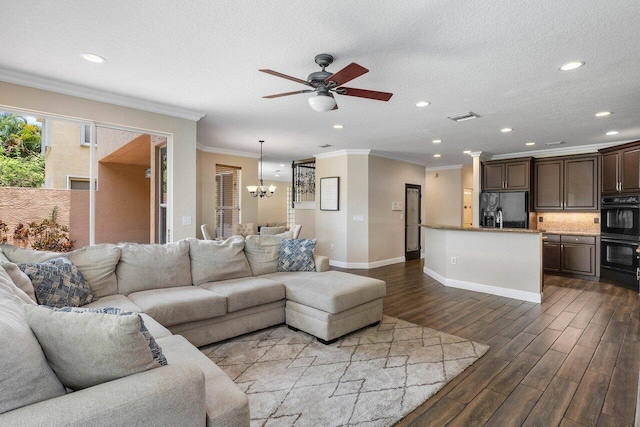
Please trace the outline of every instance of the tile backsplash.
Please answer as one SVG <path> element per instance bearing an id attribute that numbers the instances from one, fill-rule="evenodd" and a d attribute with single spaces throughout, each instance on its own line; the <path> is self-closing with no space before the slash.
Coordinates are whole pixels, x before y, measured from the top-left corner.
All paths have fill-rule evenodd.
<path id="1" fill-rule="evenodd" d="M 537 229 L 541 229 L 553 232 L 563 231 L 578 232 L 588 232 L 599 233 L 600 229 L 600 224 L 594 222 L 594 219 L 600 219 L 600 213 L 583 213 L 561 212 L 546 212 L 544 213 L 536 213 L 536 218 L 541 217 L 543 218 L 543 222 L 537 221 Z"/>

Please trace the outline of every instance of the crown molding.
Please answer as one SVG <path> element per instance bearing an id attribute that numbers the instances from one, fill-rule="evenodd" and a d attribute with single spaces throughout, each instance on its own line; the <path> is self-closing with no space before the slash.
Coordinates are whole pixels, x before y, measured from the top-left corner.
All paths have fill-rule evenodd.
<path id="1" fill-rule="evenodd" d="M 344 155 L 369 155 L 372 150 L 368 149 L 342 149 L 344 150 L 339 150 L 326 153 L 318 154 L 314 155 L 315 159 L 322 158 L 326 158 L 339 156 Z"/>
<path id="2" fill-rule="evenodd" d="M 371 154 L 373 156 L 404 162 L 421 166 L 426 166 L 426 162 L 418 160 L 414 158 L 410 158 L 400 155 L 393 153 L 377 151 L 372 151 Z"/>
<path id="3" fill-rule="evenodd" d="M 0 81 L 4 81 L 10 83 L 78 97 L 136 109 L 165 115 L 195 121 L 197 121 L 206 115 L 205 113 L 152 102 L 80 86 L 35 76 L 23 73 L 19 73 L 5 69 L 0 69 Z"/>
<path id="4" fill-rule="evenodd" d="M 622 141 L 602 143 L 578 146 L 571 146 L 552 149 L 546 149 L 523 152 L 494 155 L 490 157 L 491 160 L 499 160 L 523 157 L 532 157 L 539 158 L 572 155 L 596 153 L 598 150 L 627 142 L 634 141 L 630 140 L 628 141 Z"/>
<path id="5" fill-rule="evenodd" d="M 434 167 L 425 167 L 425 171 L 428 172 L 432 171 L 449 170 L 457 169 L 461 169 L 465 166 L 462 164 L 459 164 L 455 165 L 442 166 Z"/>
<path id="6" fill-rule="evenodd" d="M 198 142 L 196 146 L 197 150 L 204 152 L 212 153 L 217 154 L 229 155 L 241 157 L 253 158 L 260 159 L 260 154 L 239 151 L 219 148 L 207 146 L 202 144 Z"/>

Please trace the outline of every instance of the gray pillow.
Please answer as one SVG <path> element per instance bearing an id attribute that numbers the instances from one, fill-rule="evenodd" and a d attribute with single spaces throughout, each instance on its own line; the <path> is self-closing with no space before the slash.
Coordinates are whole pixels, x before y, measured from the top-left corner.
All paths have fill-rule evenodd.
<path id="1" fill-rule="evenodd" d="M 35 303 L 36 301 L 35 291 L 32 283 L 30 278 L 19 268 L 17 264 L 7 261 L 0 260 L 0 265 L 5 271 L 11 279 L 14 284 L 31 298 Z"/>
<path id="2" fill-rule="evenodd" d="M 251 271 L 247 259 L 243 250 L 245 242 L 243 236 L 232 236 L 223 241 L 218 241 L 189 239 L 192 281 L 195 286 L 209 282 L 239 278 L 251 276 Z"/>
<path id="3" fill-rule="evenodd" d="M 11 294 L 4 287 L 0 287 L 0 382 L 2 389 L 0 396 L 0 414 L 28 405 L 60 396 L 65 395 L 65 389 L 48 364 L 44 354 L 25 317 L 24 308 L 28 306 Z"/>
<path id="4" fill-rule="evenodd" d="M 2 268 L 0 268 L 0 284 L 4 287 L 3 289 L 8 291 L 19 298 L 23 302 L 27 304 L 36 304 L 36 302 L 19 287 L 15 284 L 7 272 Z"/>
<path id="5" fill-rule="evenodd" d="M 139 291 L 180 286 L 191 286 L 192 282 L 189 255 L 189 243 L 185 240 L 164 244 L 147 244 L 125 243 L 119 244 L 121 251 L 121 256 L 116 269 L 118 284 L 118 293 L 125 295 Z"/>
<path id="6" fill-rule="evenodd" d="M 78 268 L 85 278 L 96 297 L 100 298 L 106 296 L 118 294 L 116 271 L 116 267 L 120 259 L 121 253 L 120 248 L 113 244 L 98 244 L 100 245 L 88 246 L 69 252 L 65 256 Z"/>
<path id="7" fill-rule="evenodd" d="M 70 308 L 56 310 L 40 306 L 27 306 L 26 317 L 52 368 L 64 386 L 76 390 L 86 388 L 109 381 L 131 375 L 167 364 L 164 356 L 144 325 L 142 318 L 138 313 L 123 313 L 118 309 L 108 308 L 87 310 Z"/>
<path id="8" fill-rule="evenodd" d="M 84 277 L 71 261 L 64 257 L 60 257 L 40 263 L 35 263 L 18 264 L 18 267 L 30 278 L 35 290 L 36 298 L 39 304 L 55 307 L 75 306 L 76 307 L 87 304 L 95 300 L 92 290 L 88 286 Z"/>
<path id="9" fill-rule="evenodd" d="M 280 245 L 281 237 L 275 236 L 247 236 L 244 249 L 246 257 L 250 265 L 251 271 L 254 276 L 277 272 L 278 266 Z"/>
<path id="10" fill-rule="evenodd" d="M 16 264 L 34 262 L 42 262 L 66 255 L 63 253 L 45 251 L 41 251 L 30 249 L 21 248 L 17 246 L 5 244 L 0 247 L 2 247 L 2 251 L 8 260 Z"/>

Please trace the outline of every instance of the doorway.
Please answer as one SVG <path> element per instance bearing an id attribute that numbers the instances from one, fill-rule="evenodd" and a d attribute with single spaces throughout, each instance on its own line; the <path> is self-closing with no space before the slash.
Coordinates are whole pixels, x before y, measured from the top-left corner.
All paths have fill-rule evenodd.
<path id="1" fill-rule="evenodd" d="M 419 259 L 421 247 L 420 242 L 421 203 L 421 186 L 413 184 L 405 184 L 405 259 L 410 260 Z"/>

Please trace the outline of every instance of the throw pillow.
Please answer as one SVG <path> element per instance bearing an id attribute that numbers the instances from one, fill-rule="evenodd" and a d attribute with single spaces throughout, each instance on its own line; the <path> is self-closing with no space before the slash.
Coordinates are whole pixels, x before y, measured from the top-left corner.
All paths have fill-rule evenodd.
<path id="1" fill-rule="evenodd" d="M 23 303 L 30 304 L 36 304 L 34 300 L 28 295 L 19 287 L 15 284 L 7 272 L 2 268 L 0 268 L 0 286 L 2 286 L 2 289 L 18 297 Z"/>
<path id="2" fill-rule="evenodd" d="M 280 272 L 303 271 L 315 271 L 314 252 L 316 239 L 283 239 L 280 243 L 278 270 Z"/>
<path id="3" fill-rule="evenodd" d="M 193 284 L 197 286 L 201 284 L 210 282 L 251 276 L 251 271 L 244 252 L 245 239 L 241 236 L 232 236 L 223 241 L 188 239 L 190 248 L 189 251 Z"/>
<path id="4" fill-rule="evenodd" d="M 76 307 L 89 303 L 95 300 L 94 296 L 83 275 L 66 257 L 60 257 L 40 263 L 32 263 L 18 264 L 19 268 L 31 279 L 35 292 L 36 298 L 39 304 L 55 307 L 75 306 Z"/>
<path id="5" fill-rule="evenodd" d="M 25 293 L 36 303 L 35 291 L 32 283 L 30 278 L 18 267 L 18 265 L 9 261 L 4 261 L 0 260 L 0 265 L 5 271 L 11 279 L 15 285 Z"/>
<path id="6" fill-rule="evenodd" d="M 116 267 L 120 259 L 121 253 L 120 248 L 113 244 L 98 244 L 100 245 L 88 246 L 72 251 L 65 255 L 80 271 L 86 279 L 87 283 L 94 293 L 96 297 L 100 298 L 106 296 L 118 294 L 116 272 Z"/>
<path id="7" fill-rule="evenodd" d="M 2 390 L 0 394 L 0 414 L 31 404 L 61 396 L 66 393 L 64 388 L 48 364 L 42 349 L 27 322 L 25 315 L 25 304 L 9 293 L 8 289 L 0 287 L 0 382 Z"/>
<path id="8" fill-rule="evenodd" d="M 253 276 L 258 276 L 263 274 L 274 273 L 278 271 L 279 254 L 281 237 L 273 236 L 246 236 L 244 251 L 252 272 Z"/>
<path id="9" fill-rule="evenodd" d="M 39 306 L 27 306 L 26 317 L 52 368 L 64 386 L 75 390 L 82 389 L 168 364 L 161 350 L 145 326 L 141 316 L 137 313 L 123 312 L 116 308 L 88 309 L 80 309 L 68 307 L 57 309 Z"/>

